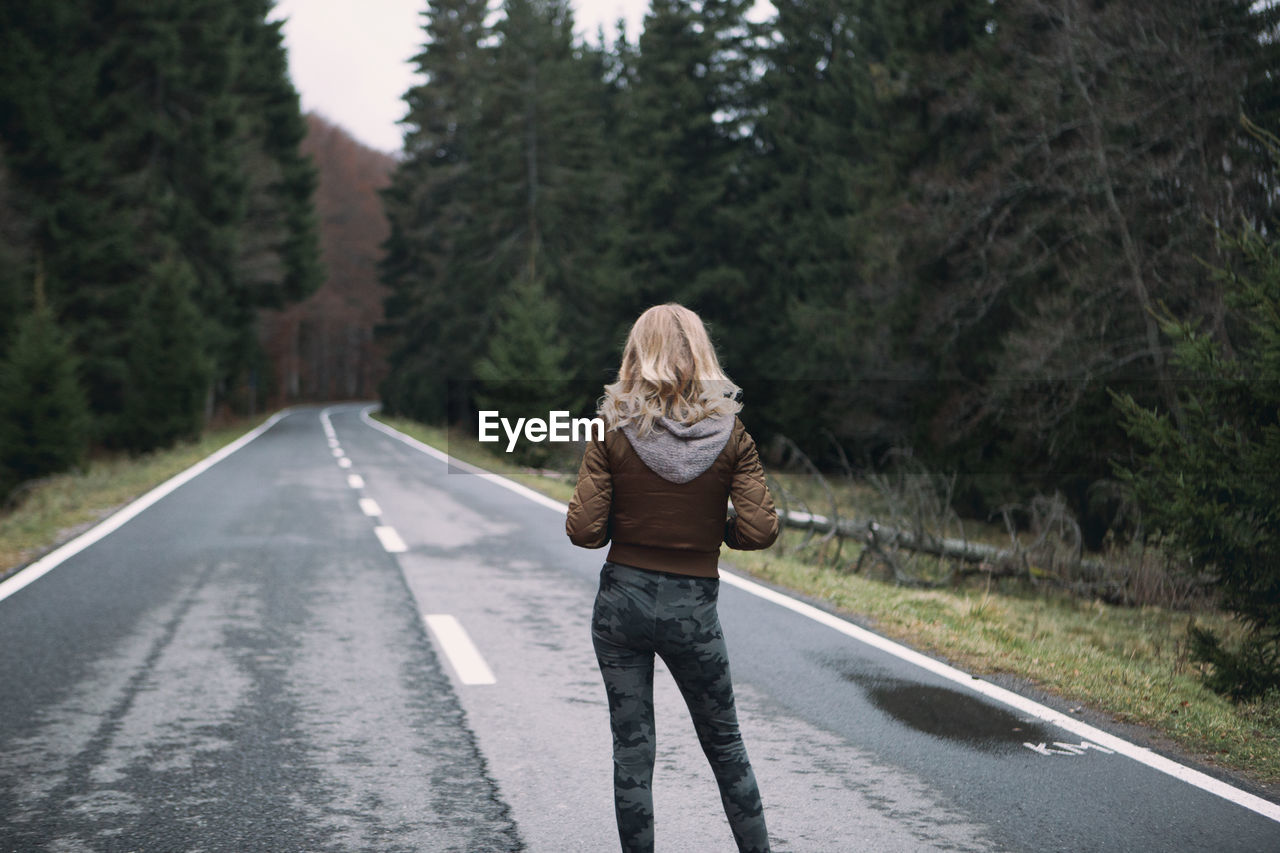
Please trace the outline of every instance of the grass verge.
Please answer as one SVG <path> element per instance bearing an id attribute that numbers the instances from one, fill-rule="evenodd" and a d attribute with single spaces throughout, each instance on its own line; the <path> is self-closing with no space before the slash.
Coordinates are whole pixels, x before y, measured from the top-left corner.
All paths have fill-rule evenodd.
<path id="1" fill-rule="evenodd" d="M 1228 615 L 1216 611 L 1178 612 L 1156 607 L 1127 608 L 1076 598 L 1060 591 L 974 586 L 942 590 L 912 589 L 832 569 L 785 550 L 797 534 L 788 530 L 776 551 L 732 554 L 732 564 L 761 579 L 827 602 L 837 609 L 869 621 L 879 633 L 945 659 L 966 671 L 984 675 L 1009 674 L 1023 679 L 1074 704 L 1084 704 L 1121 722 L 1145 726 L 1201 761 L 1245 774 L 1260 786 L 1273 790 L 1280 784 L 1280 696 L 1236 705 L 1202 686 L 1200 669 L 1188 657 L 1187 628 L 1190 619 L 1229 635 L 1240 628 Z"/>
<path id="2" fill-rule="evenodd" d="M 28 485 L 13 507 L 0 513 L 0 579 L 79 534 L 151 489 L 240 437 L 266 419 L 235 421 L 205 432 L 197 439 L 163 450 L 136 457 L 125 454 L 98 455 L 81 471 L 50 476 Z"/>
<path id="3" fill-rule="evenodd" d="M 945 659 L 970 672 L 985 675 L 1008 674 L 1025 680 L 1071 703 L 1085 705 L 1122 722 L 1144 726 L 1198 760 L 1243 774 L 1261 787 L 1274 791 L 1280 784 L 1280 695 L 1236 705 L 1202 686 L 1200 669 L 1188 659 L 1187 627 L 1190 620 L 1230 635 L 1240 629 L 1228 615 L 1215 611 L 1181 612 L 1158 607 L 1125 608 L 1010 582 L 991 585 L 975 584 L 940 590 L 911 589 L 831 568 L 795 549 L 801 534 L 786 530 L 773 549 L 763 552 L 731 552 L 731 564 L 755 577 L 826 602 L 838 610 L 871 624 L 879 633 Z M 574 475 L 555 471 L 538 471 L 515 466 L 465 434 L 402 419 L 378 416 L 382 421 L 460 459 L 511 478 L 565 502 L 572 494 Z"/>

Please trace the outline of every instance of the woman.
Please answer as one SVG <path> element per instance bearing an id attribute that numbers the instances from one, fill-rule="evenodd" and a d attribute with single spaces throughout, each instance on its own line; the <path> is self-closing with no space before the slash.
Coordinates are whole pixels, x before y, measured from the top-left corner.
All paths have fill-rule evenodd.
<path id="1" fill-rule="evenodd" d="M 664 659 L 688 706 L 701 744 L 716 777 L 724 807 L 740 851 L 769 851 L 759 791 L 738 728 L 726 650 L 717 615 L 719 545 L 762 550 L 775 541 L 779 525 L 754 442 L 737 417 L 741 395 L 720 367 L 705 328 L 697 314 L 675 303 L 647 309 L 630 329 L 616 383 L 606 386 L 599 410 L 606 426 L 604 441 L 593 440 L 586 449 L 565 525 L 573 544 L 595 549 L 613 542 L 603 567 L 592 619 L 593 642 L 607 691 L 613 740 L 615 812 L 623 851 L 653 851 L 652 777 L 656 750 L 652 693 L 655 652 Z M 728 498 L 732 498 L 737 517 L 725 519 Z"/>

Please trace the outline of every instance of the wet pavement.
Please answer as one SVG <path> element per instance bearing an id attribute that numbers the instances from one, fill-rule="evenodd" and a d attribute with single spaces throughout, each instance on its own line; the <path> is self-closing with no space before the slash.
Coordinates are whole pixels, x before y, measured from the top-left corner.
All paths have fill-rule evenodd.
<path id="1" fill-rule="evenodd" d="M 349 490 L 332 476 L 332 460 L 317 455 L 315 413 L 283 423 L 100 542 L 0 604 L 0 851 L 135 851 L 519 850 L 523 847 L 506 805 L 498 798 L 458 702 L 409 597 L 400 569 L 348 504 Z"/>
<path id="2" fill-rule="evenodd" d="M 869 678 L 863 675 L 847 676 L 863 688 L 872 704 L 887 715 L 921 733 L 979 750 L 997 753 L 1017 752 L 1025 748 L 1026 742 L 1051 740 L 1058 736 L 1053 728 L 1020 716 L 971 694 L 947 687 L 886 678 Z"/>
<path id="3" fill-rule="evenodd" d="M 0 604 L 0 850 L 242 850 L 601 851 L 615 849 L 607 709 L 590 642 L 589 615 L 603 553 L 574 549 L 563 535 L 563 514 L 445 464 L 367 425 L 354 405 L 331 410 L 332 440 L 317 409 L 300 411 L 100 542 Z M 1051 747 L 1070 735 L 731 585 L 722 584 L 720 610 L 734 675 L 740 719 L 777 851 L 1280 850 L 1280 824 L 1103 749 Z M 672 680 L 659 665 L 656 689 L 659 748 L 655 785 L 658 850 L 733 851 L 716 789 Z M 492 671 L 493 683 L 467 684 L 423 624 L 427 613 L 454 616 Z M 387 554 L 386 528 L 404 545 Z"/>

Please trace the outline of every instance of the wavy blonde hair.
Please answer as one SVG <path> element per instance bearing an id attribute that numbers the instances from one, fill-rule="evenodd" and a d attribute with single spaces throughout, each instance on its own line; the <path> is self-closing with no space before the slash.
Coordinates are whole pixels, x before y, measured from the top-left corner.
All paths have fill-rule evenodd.
<path id="1" fill-rule="evenodd" d="M 616 381 L 606 386 L 597 411 L 610 431 L 634 423 L 639 436 L 650 432 L 656 419 L 663 416 L 688 425 L 708 417 L 731 416 L 741 410 L 739 389 L 722 370 L 705 326 L 696 313 L 675 302 L 650 307 L 635 322 L 628 335 Z"/>

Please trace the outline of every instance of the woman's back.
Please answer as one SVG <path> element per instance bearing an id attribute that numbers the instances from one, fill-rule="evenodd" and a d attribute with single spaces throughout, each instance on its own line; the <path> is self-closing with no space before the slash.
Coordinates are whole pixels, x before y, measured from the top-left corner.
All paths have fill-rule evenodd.
<path id="1" fill-rule="evenodd" d="M 767 853 L 769 844 L 760 796 L 738 726 L 725 642 L 717 615 L 719 546 L 722 542 L 741 549 L 765 548 L 776 539 L 778 524 L 754 442 L 737 417 L 742 397 L 721 370 L 701 319 L 684 307 L 671 304 L 650 308 L 632 325 L 616 383 L 606 386 L 599 410 L 606 423 L 605 437 L 587 444 L 565 527 L 574 544 L 595 549 L 612 542 L 591 616 L 593 643 L 606 688 L 613 739 L 615 809 L 623 853 L 653 853 L 654 821 L 651 787 L 656 750 L 652 693 L 655 655 L 661 655 L 686 700 L 697 734 L 716 778 L 738 850 Z M 732 499 L 738 515 L 727 519 L 727 501 Z"/>
<path id="2" fill-rule="evenodd" d="M 574 544 L 597 548 L 612 540 L 608 560 L 647 569 L 716 578 L 720 543 L 743 550 L 768 547 L 778 535 L 777 519 L 763 477 L 754 443 L 737 416 L 721 416 L 686 425 L 664 419 L 643 437 L 626 428 L 607 432 L 604 441 L 588 449 L 582 472 L 590 481 L 579 485 L 567 519 L 567 531 Z M 731 496 L 738 518 L 726 522 L 726 504 Z M 605 501 L 592 499 L 610 492 L 608 515 L 604 511 Z"/>

